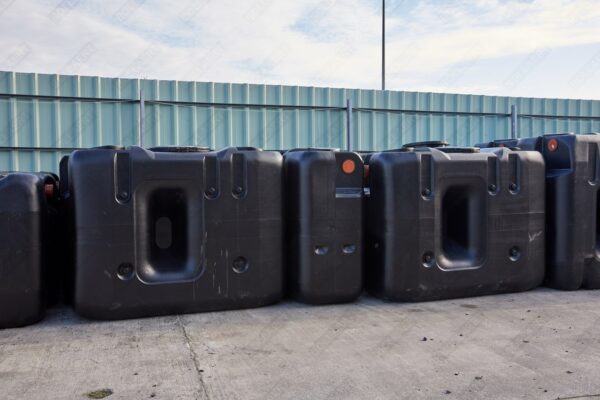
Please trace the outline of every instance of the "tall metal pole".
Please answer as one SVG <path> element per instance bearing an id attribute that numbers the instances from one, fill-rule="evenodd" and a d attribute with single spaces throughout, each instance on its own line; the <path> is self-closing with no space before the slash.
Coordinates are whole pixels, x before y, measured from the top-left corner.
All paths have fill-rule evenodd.
<path id="1" fill-rule="evenodd" d="M 382 79 L 381 77 L 382 83 L 382 90 L 385 90 L 385 0 L 382 0 Z"/>
<path id="2" fill-rule="evenodd" d="M 351 99 L 347 99 L 346 116 L 346 141 L 347 151 L 352 151 L 353 146 L 352 145 L 352 103 Z"/>

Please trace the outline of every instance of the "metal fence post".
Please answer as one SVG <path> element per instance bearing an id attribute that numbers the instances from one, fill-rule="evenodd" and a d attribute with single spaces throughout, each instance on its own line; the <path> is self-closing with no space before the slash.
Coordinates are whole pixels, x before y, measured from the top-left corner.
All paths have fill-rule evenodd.
<path id="1" fill-rule="evenodd" d="M 145 106 L 144 93 L 142 88 L 140 88 L 139 111 L 139 134 L 138 143 L 140 147 L 144 146 L 145 123 Z"/>
<path id="2" fill-rule="evenodd" d="M 511 105 L 511 116 L 510 114 L 511 122 L 511 138 L 513 139 L 517 137 L 517 117 L 518 119 L 517 108 L 515 104 Z"/>
<path id="3" fill-rule="evenodd" d="M 353 146 L 352 145 L 352 101 L 351 99 L 347 99 L 346 106 L 346 146 L 348 151 L 352 151 Z"/>
<path id="4" fill-rule="evenodd" d="M 385 0 L 382 0 L 382 54 L 382 71 L 381 78 L 382 90 L 385 90 Z"/>

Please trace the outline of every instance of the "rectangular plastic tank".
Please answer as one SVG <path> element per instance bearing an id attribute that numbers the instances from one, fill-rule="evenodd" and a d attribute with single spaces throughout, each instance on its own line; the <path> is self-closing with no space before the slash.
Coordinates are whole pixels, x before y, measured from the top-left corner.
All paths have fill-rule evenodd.
<path id="1" fill-rule="evenodd" d="M 377 153 L 370 156 L 366 223 L 367 227 L 366 265 L 367 290 L 376 296 L 393 301 L 418 301 L 444 299 L 529 290 L 539 285 L 544 278 L 544 161 L 539 153 L 504 149 L 479 151 L 473 148 L 431 148 L 427 147 Z"/>
<path id="2" fill-rule="evenodd" d="M 296 149 L 285 153 L 284 158 L 287 216 L 287 245 L 290 289 L 293 296 L 300 301 L 318 304 L 347 302 L 355 300 L 363 290 L 362 258 L 363 164 L 360 156 L 356 153 L 326 149 Z"/>
<path id="3" fill-rule="evenodd" d="M 264 306 L 281 300 L 283 288 L 283 259 L 282 154 L 249 148 L 227 148 L 217 152 L 210 152 L 203 149 L 159 149 L 153 151 L 132 147 L 127 149 L 111 148 L 74 151 L 68 159 L 67 176 L 72 228 L 75 236 L 74 303 L 77 312 L 86 317 L 100 319 L 114 319 Z"/>
<path id="4" fill-rule="evenodd" d="M 57 177 L 47 173 L 0 173 L 0 328 L 20 327 L 37 322 L 44 317 L 46 304 L 56 301 L 58 278 L 56 259 L 57 250 L 55 245 L 57 238 L 55 234 L 57 210 L 56 206 L 58 191 Z"/>
<path id="5" fill-rule="evenodd" d="M 581 288 L 596 289 L 600 288 L 600 200 L 598 193 L 600 186 L 600 135 L 596 134 L 577 135 L 567 133 L 563 134 L 549 134 L 534 138 L 500 140 L 479 145 L 481 147 L 495 147 L 499 146 L 538 151 L 545 158 L 546 172 L 546 217 L 547 221 L 546 246 L 546 259 L 547 265 L 546 284 L 555 288 L 569 290 Z"/>

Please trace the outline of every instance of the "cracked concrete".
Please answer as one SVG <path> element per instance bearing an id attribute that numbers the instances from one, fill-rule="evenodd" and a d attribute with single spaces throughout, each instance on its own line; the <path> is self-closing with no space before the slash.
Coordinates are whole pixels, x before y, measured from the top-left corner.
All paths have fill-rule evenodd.
<path id="1" fill-rule="evenodd" d="M 525 293 L 435 302 L 403 304 L 386 303 L 367 297 L 354 304 L 314 307 L 290 302 L 258 309 L 110 322 L 96 322 L 80 319 L 68 308 L 53 309 L 42 323 L 30 327 L 0 331 L 0 395 L 1 399 L 42 398 L 62 399 L 85 398 L 87 393 L 110 393 L 108 399 L 355 399 L 422 398 L 467 399 L 591 399 L 600 397 L 600 291 L 558 292 L 547 288 Z"/>
<path id="2" fill-rule="evenodd" d="M 209 398 L 206 390 L 206 386 L 204 383 L 202 375 L 204 371 L 200 367 L 198 363 L 198 358 L 196 353 L 194 349 L 191 344 L 190 339 L 185 326 L 178 315 L 177 321 L 182 331 L 185 341 L 186 346 L 189 350 L 190 358 L 194 365 L 198 378 L 198 391 L 197 398 L 205 399 Z"/>

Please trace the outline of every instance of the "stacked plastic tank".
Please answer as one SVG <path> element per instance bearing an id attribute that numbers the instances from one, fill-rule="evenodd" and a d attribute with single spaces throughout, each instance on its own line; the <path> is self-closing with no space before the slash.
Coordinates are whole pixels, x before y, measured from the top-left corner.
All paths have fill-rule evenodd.
<path id="1" fill-rule="evenodd" d="M 600 177 L 600 135 L 552 134 L 535 138 L 504 140 L 459 149 L 442 142 L 410 143 L 400 149 L 375 152 L 350 152 L 337 149 L 301 149 L 270 151 L 243 147 L 214 150 L 197 147 L 128 148 L 112 146 L 74 151 L 60 162 L 60 180 L 50 173 L 0 173 L 0 328 L 18 327 L 42 320 L 45 308 L 61 298 L 83 316 L 95 319 L 117 319 L 258 307 L 276 303 L 285 297 L 311 304 L 330 304 L 354 301 L 364 292 L 391 301 L 423 301 L 524 291 L 544 283 L 559 289 L 600 288 L 600 201 L 597 196 Z"/>

